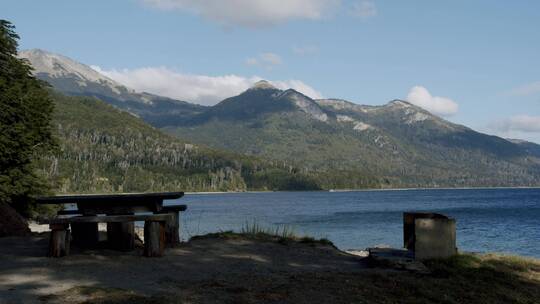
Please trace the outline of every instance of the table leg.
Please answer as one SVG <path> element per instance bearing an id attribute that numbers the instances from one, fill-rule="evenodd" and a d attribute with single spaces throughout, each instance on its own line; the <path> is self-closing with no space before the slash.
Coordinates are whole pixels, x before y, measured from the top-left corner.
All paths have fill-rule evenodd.
<path id="1" fill-rule="evenodd" d="M 166 220 L 165 228 L 166 245 L 173 247 L 176 246 L 179 242 L 179 212 L 173 212 L 169 213 L 171 215 L 171 219 L 167 221 Z"/>
<path id="2" fill-rule="evenodd" d="M 146 221 L 144 227 L 144 236 L 145 240 L 144 243 L 144 255 L 147 257 L 159 257 L 163 256 L 164 252 L 165 242 L 165 222 L 150 221 Z"/>
<path id="3" fill-rule="evenodd" d="M 107 223 L 107 235 L 109 247 L 116 250 L 125 251 L 130 251 L 134 249 L 135 231 L 134 226 L 134 222 L 114 222 L 112 223 Z"/>
<path id="4" fill-rule="evenodd" d="M 68 229 L 69 225 L 51 224 L 50 226 L 51 232 L 49 244 L 49 250 L 48 257 L 61 257 L 69 255 L 70 247 L 70 230 Z"/>
<path id="5" fill-rule="evenodd" d="M 99 242 L 99 238 L 98 223 L 72 223 L 71 226 L 73 238 L 73 243 L 78 246 L 84 248 L 91 248 L 95 247 Z"/>

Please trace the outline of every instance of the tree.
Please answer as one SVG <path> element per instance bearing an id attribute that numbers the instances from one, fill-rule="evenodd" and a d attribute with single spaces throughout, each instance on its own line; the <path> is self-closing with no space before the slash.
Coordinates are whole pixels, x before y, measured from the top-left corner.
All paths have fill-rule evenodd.
<path id="1" fill-rule="evenodd" d="M 32 69 L 26 61 L 16 57 L 19 37 L 15 32 L 15 27 L 8 21 L 0 19 L 0 202 L 8 203 L 23 215 L 31 217 L 33 208 L 31 196 L 46 193 L 48 189 L 47 182 L 36 173 L 34 162 L 37 157 L 48 153 L 57 146 L 52 135 L 51 119 L 53 108 L 53 103 L 44 84 L 32 76 Z"/>

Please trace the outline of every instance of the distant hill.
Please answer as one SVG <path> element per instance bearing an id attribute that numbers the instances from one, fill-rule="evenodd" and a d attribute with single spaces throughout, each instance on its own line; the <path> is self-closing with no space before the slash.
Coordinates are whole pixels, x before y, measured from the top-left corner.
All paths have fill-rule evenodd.
<path id="1" fill-rule="evenodd" d="M 280 90 L 261 82 L 242 94 L 227 99 L 188 120 L 184 120 L 165 128 L 169 132 L 183 138 L 215 147 L 267 158 L 292 161 L 308 169 L 341 170 L 350 170 L 379 177 L 393 186 L 420 187 L 463 186 L 501 186 L 540 185 L 540 158 L 532 149 L 498 137 L 482 134 L 463 126 L 451 123 L 405 101 L 395 100 L 383 106 L 364 106 L 336 99 L 314 100 L 294 90 Z"/>
<path id="2" fill-rule="evenodd" d="M 506 139 L 509 141 L 513 143 L 518 145 L 527 151 L 527 153 L 528 153 L 540 158 L 540 145 L 538 144 L 522 140 L 514 139 Z"/>
<path id="3" fill-rule="evenodd" d="M 70 95 L 84 95 L 97 97 L 121 109 L 137 115 L 149 123 L 185 141 L 254 157 L 267 158 L 270 162 L 297 168 L 291 171 L 314 177 L 321 188 L 412 187 L 526 186 L 540 186 L 540 156 L 538 145 L 513 141 L 480 133 L 464 126 L 451 123 L 403 100 L 394 100 L 383 106 L 365 106 L 338 99 L 314 100 L 294 90 L 280 90 L 263 80 L 239 95 L 228 98 L 212 107 L 205 107 L 153 95 L 151 99 L 144 93 L 138 93 L 112 81 L 86 66 L 82 67 L 62 56 L 34 50 L 22 53 L 36 69 L 36 75 L 60 91 Z M 54 64 L 45 64 L 52 55 Z"/>
<path id="4" fill-rule="evenodd" d="M 314 189 L 320 188 L 315 179 L 298 172 L 295 168 L 283 163 L 273 163 L 228 152 L 218 151 L 201 146 L 188 143 L 165 134 L 130 114 L 116 109 L 97 99 L 88 97 L 69 97 L 56 93 L 51 94 L 55 101 L 54 124 L 61 149 L 56 156 L 43 158 L 40 162 L 41 173 L 54 183 L 54 188 L 57 193 L 81 193 L 164 191 L 222 191 Z"/>

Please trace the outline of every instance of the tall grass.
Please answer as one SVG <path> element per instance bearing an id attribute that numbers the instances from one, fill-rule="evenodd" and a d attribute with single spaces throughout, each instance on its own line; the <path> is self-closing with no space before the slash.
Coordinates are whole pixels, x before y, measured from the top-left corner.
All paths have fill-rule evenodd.
<path id="1" fill-rule="evenodd" d="M 318 245 L 322 245 L 335 247 L 332 242 L 325 238 L 317 239 L 307 236 L 298 236 L 292 226 L 286 225 L 279 225 L 274 227 L 270 227 L 260 224 L 255 220 L 251 222 L 246 220 L 239 232 L 231 231 L 222 231 L 215 233 L 211 233 L 200 236 L 193 236 L 189 241 L 204 238 L 222 238 L 231 239 L 246 238 L 265 241 L 277 242 L 283 244 L 301 243 L 308 244 L 313 246 Z"/>
<path id="2" fill-rule="evenodd" d="M 321 245 L 334 246 L 332 242 L 324 238 L 320 239 L 316 239 L 312 237 L 304 236 L 299 236 L 295 231 L 293 227 L 288 225 L 280 225 L 273 227 L 264 226 L 260 224 L 255 220 L 251 222 L 247 221 L 242 227 L 239 234 L 242 236 L 256 239 L 265 240 L 276 241 L 283 244 L 294 242 L 296 242 L 314 245 L 319 244 Z"/>
<path id="3" fill-rule="evenodd" d="M 296 234 L 292 226 L 286 225 L 279 225 L 274 227 L 262 226 L 255 220 L 251 222 L 247 221 L 242 227 L 240 231 L 241 234 L 254 237 L 261 236 L 268 236 L 286 239 L 297 239 L 299 238 Z"/>

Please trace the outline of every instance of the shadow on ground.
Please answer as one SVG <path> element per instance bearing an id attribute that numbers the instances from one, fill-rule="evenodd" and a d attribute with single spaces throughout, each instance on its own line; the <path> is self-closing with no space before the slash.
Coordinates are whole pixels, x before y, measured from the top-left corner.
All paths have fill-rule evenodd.
<path id="1" fill-rule="evenodd" d="M 108 250 L 73 250 L 72 255 L 58 259 L 45 257 L 48 243 L 46 235 L 35 235 L 31 237 L 19 238 L 0 238 L 0 303 L 20 303 L 69 302 L 69 294 L 85 292 L 88 297 L 95 297 L 88 291 L 96 287 L 96 292 L 124 290 L 130 295 L 156 296 L 165 294 L 188 293 L 192 289 L 196 291 L 208 284 L 224 284 L 232 280 L 248 287 L 257 280 L 306 273 L 341 272 L 362 272 L 368 267 L 363 259 L 342 252 L 329 245 L 296 242 L 282 243 L 244 238 L 224 238 L 220 237 L 200 238 L 174 248 L 167 249 L 164 258 L 142 258 L 142 248 L 129 253 L 124 253 Z M 85 297 L 82 293 L 71 302 L 83 301 Z M 233 290 L 243 290 L 239 287 L 232 287 Z"/>
<path id="2" fill-rule="evenodd" d="M 221 235 L 195 239 L 178 247 L 168 249 L 164 258 L 143 258 L 140 249 L 129 254 L 106 250 L 75 251 L 73 255 L 58 259 L 46 258 L 47 238 L 43 235 L 26 238 L 0 238 L 0 303 L 536 303 L 540 296 L 540 262 L 536 260 L 494 255 L 460 255 L 452 259 L 426 262 L 431 274 L 422 274 L 378 268 L 370 268 L 366 260 L 340 251 L 329 245 L 315 242 L 281 242 L 248 238 L 236 235 L 225 237 Z"/>

